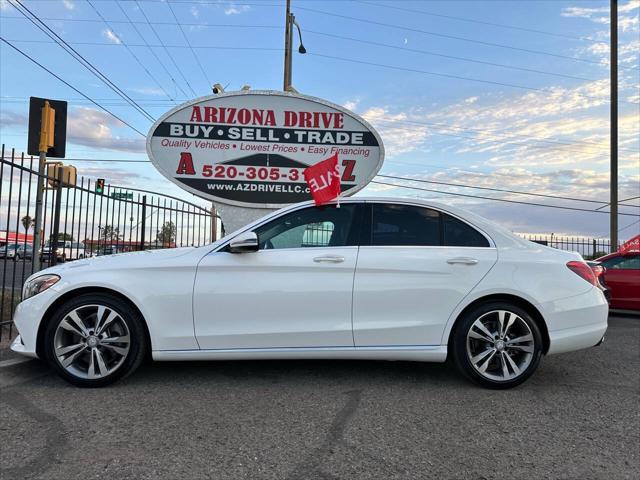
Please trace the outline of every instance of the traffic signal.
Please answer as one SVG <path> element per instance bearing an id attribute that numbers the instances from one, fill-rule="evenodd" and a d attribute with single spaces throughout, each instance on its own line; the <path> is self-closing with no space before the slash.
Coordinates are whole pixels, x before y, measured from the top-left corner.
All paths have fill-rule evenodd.
<path id="1" fill-rule="evenodd" d="M 98 194 L 102 195 L 104 192 L 104 186 L 105 180 L 102 178 L 98 178 L 95 185 L 95 193 Z"/>

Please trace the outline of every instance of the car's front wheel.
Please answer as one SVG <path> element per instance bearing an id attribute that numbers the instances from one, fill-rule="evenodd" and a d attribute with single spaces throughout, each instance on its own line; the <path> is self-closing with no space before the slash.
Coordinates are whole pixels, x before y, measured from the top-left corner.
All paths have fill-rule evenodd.
<path id="1" fill-rule="evenodd" d="M 107 385 L 133 372 L 143 360 L 146 350 L 145 332 L 140 315 L 132 306 L 118 298 L 101 293 L 80 295 L 62 305 L 54 314 L 46 327 L 44 335 L 44 352 L 47 359 L 61 377 L 75 385 L 85 387 L 98 387 Z"/>
<path id="2" fill-rule="evenodd" d="M 542 336 L 536 323 L 526 311 L 517 306 L 506 303 L 497 302 L 484 304 L 466 313 L 458 322 L 452 341 L 453 356 L 456 364 L 463 374 L 485 387 L 500 389 L 511 388 L 520 384 L 530 377 L 538 367 L 542 354 Z"/>

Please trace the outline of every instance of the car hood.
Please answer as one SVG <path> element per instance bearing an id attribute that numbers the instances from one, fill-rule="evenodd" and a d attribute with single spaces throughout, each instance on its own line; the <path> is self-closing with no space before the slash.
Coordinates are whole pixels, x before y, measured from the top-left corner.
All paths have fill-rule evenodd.
<path id="1" fill-rule="evenodd" d="M 47 273 L 53 273 L 60 274 L 84 271 L 85 270 L 110 270 L 124 268 L 143 268 L 149 266 L 157 266 L 165 262 L 171 261 L 179 257 L 184 257 L 192 255 L 199 256 L 200 254 L 204 255 L 216 245 L 209 245 L 205 247 L 187 247 L 140 251 L 92 257 L 68 262 L 45 269 L 33 275 L 31 277 Z M 194 259 L 194 265 L 198 262 Z"/>

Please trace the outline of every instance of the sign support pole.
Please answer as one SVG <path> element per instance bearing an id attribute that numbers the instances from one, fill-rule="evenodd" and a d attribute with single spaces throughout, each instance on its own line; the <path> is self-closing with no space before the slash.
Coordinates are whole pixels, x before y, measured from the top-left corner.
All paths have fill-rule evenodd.
<path id="1" fill-rule="evenodd" d="M 610 0 L 610 87 L 611 91 L 610 98 L 610 208 L 610 233 L 611 253 L 618 250 L 618 17 L 618 0 Z"/>
<path id="2" fill-rule="evenodd" d="M 32 260 L 34 273 L 41 270 L 40 253 L 40 248 L 42 241 L 41 229 L 43 224 L 42 220 L 43 208 L 43 197 L 45 185 L 45 181 L 44 177 L 45 173 L 46 151 L 41 151 L 39 157 L 38 176 L 36 198 L 36 205 L 34 223 L 34 234 Z"/>
<path id="3" fill-rule="evenodd" d="M 45 165 L 47 152 L 49 148 L 54 146 L 55 116 L 55 110 L 50 106 L 49 101 L 45 101 L 41 113 L 41 122 L 39 140 L 39 156 L 38 177 L 36 197 L 36 207 L 34 227 L 34 240 L 32 258 L 34 271 L 38 271 L 41 269 L 40 254 L 40 247 L 42 242 L 41 231 L 43 223 L 43 197 L 45 185 Z"/>

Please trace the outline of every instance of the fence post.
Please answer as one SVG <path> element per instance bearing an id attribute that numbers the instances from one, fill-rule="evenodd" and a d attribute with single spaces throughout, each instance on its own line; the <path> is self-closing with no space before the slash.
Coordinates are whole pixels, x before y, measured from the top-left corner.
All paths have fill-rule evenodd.
<path id="1" fill-rule="evenodd" d="M 141 229 L 140 246 L 140 250 L 144 250 L 145 246 L 145 241 L 146 219 L 146 195 L 143 195 L 142 200 L 142 210 Z"/>
<path id="2" fill-rule="evenodd" d="M 57 255 L 59 231 L 60 218 L 62 194 L 63 173 L 62 169 L 58 169 L 56 188 L 56 194 L 54 216 L 52 228 L 53 232 L 50 241 L 51 249 L 50 247 L 51 261 L 51 265 L 54 266 L 57 264 Z"/>

